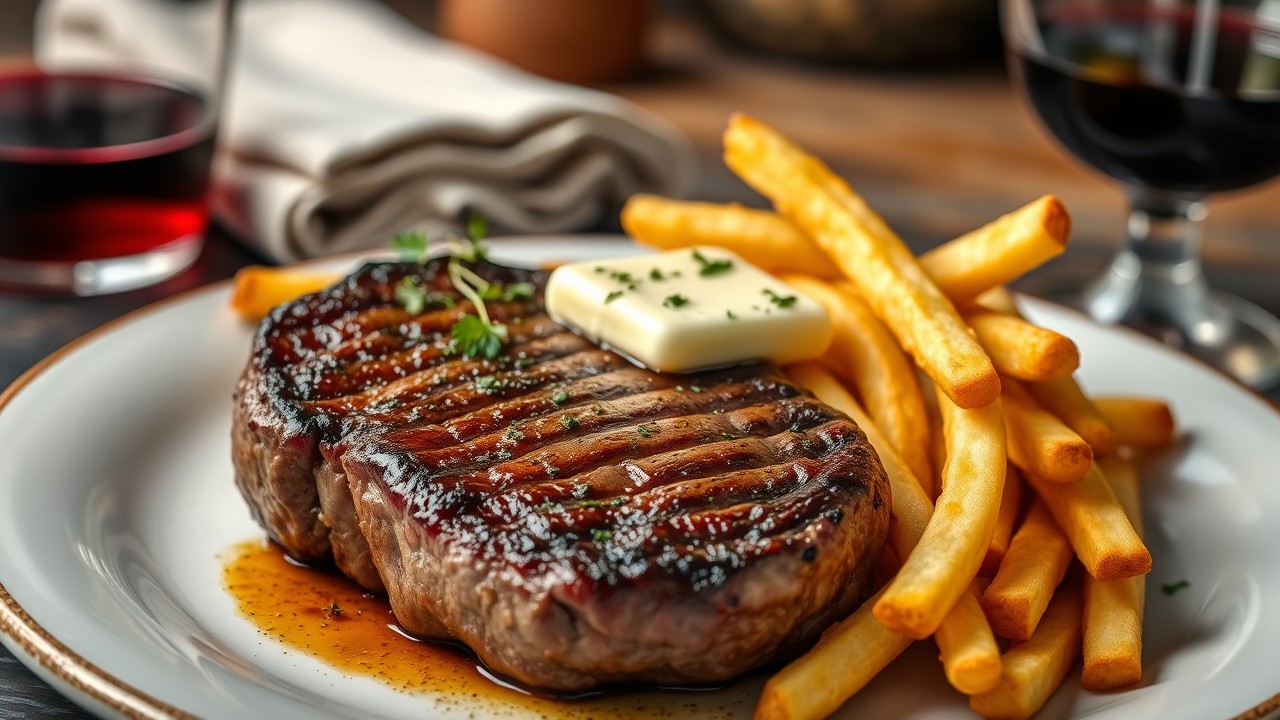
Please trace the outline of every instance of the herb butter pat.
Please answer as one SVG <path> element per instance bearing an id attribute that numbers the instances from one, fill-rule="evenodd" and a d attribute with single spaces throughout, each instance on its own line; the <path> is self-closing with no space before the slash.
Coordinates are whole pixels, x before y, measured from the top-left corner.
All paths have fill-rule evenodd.
<path id="1" fill-rule="evenodd" d="M 722 248 L 706 246 L 651 255 L 567 264 L 554 270 L 546 288 L 546 306 L 551 317 L 657 371 L 680 372 L 763 359 L 784 363 L 816 358 L 824 352 L 832 336 L 831 322 L 822 307 L 786 284 Z"/>

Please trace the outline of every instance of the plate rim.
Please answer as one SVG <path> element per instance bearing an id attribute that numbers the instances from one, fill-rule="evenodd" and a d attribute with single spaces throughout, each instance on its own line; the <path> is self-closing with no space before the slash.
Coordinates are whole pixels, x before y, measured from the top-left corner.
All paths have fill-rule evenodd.
<path id="1" fill-rule="evenodd" d="M 192 714 L 151 696 L 84 658 L 50 633 L 32 618 L 0 581 L 0 634 L 21 663 L 47 681 L 74 703 L 84 706 L 82 699 L 86 698 L 132 720 L 159 718 L 197 718 Z M 222 292 L 233 285 L 235 278 L 227 278 L 163 298 L 121 315 L 67 342 L 26 370 L 0 393 L 0 414 L 25 389 L 71 353 L 122 327 L 169 308 L 204 295 Z M 1239 382 L 1224 372 L 1189 354 L 1167 346 L 1124 325 L 1103 325 L 1074 308 L 1026 293 L 1015 293 L 1020 297 L 1080 316 L 1082 320 L 1157 347 L 1229 381 L 1233 387 L 1256 400 L 1280 420 L 1280 406 L 1258 391 Z M 1279 692 L 1234 716 L 1230 720 L 1261 720 L 1280 709 Z M 300 267 L 377 257 L 367 250 L 269 267 Z M 546 237 L 570 237 L 565 234 Z M 512 238 L 527 241 L 530 237 Z M 22 651 L 12 648 L 14 642 Z"/>

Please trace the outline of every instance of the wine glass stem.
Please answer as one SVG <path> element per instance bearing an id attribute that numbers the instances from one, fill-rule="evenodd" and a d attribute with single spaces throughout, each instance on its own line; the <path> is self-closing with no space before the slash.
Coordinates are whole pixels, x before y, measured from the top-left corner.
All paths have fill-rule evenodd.
<path id="1" fill-rule="evenodd" d="M 1138 260 L 1141 274 L 1139 301 L 1147 312 L 1168 313 L 1167 320 L 1183 325 L 1179 320 L 1192 321 L 1207 310 L 1207 287 L 1199 257 L 1199 247 L 1205 208 L 1202 199 L 1159 195 L 1146 191 L 1135 191 L 1131 196 L 1131 208 L 1128 220 L 1128 248 Z"/>
<path id="2" fill-rule="evenodd" d="M 1199 258 L 1200 231 L 1205 209 L 1201 197 L 1169 194 L 1134 188 L 1130 195 L 1131 207 L 1128 219 L 1128 240 L 1126 246 L 1115 259 L 1108 273 L 1086 295 L 1091 314 L 1107 322 L 1124 322 L 1148 327 L 1163 326 L 1184 336 L 1216 335 L 1215 327 L 1227 320 L 1216 317 L 1208 298 L 1208 289 Z"/>

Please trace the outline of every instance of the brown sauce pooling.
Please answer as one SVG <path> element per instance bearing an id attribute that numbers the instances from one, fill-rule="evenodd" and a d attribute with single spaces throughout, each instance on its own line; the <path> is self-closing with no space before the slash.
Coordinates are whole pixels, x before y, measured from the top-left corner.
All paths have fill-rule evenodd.
<path id="1" fill-rule="evenodd" d="M 651 689 L 623 690 L 571 699 L 532 694 L 500 684 L 481 670 L 474 655 L 459 646 L 415 639 L 401 631 L 385 597 L 369 594 L 337 573 L 304 567 L 289 561 L 279 547 L 260 541 L 249 541 L 231 548 L 226 555 L 222 581 L 242 614 L 264 635 L 294 651 L 311 655 L 345 674 L 374 678 L 401 692 L 429 693 L 436 699 L 479 717 L 536 717 L 566 720 L 648 717 L 667 718 L 724 718 L 749 717 L 759 691 L 758 682 L 743 681 L 723 690 L 695 692 Z"/>

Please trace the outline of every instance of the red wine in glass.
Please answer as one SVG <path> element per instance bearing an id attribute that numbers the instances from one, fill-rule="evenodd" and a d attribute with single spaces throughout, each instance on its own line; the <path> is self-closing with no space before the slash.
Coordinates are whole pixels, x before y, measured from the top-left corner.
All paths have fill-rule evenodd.
<path id="1" fill-rule="evenodd" d="M 1280 169 L 1280 35 L 1256 26 L 1253 16 L 1225 8 L 1217 15 L 1211 57 L 1203 60 L 1204 78 L 1194 78 L 1193 50 L 1197 16 L 1193 7 L 1115 6 L 1079 2 L 1059 4 L 1041 15 L 1044 55 L 1015 49 L 1026 94 L 1049 129 L 1076 156 L 1119 180 L 1171 191 L 1212 192 L 1243 188 L 1273 177 Z M 1267 56 L 1255 48 L 1276 42 L 1277 56 Z"/>
<path id="2" fill-rule="evenodd" d="M 53 74 L 31 69 L 0 75 L 0 281 L 15 285 L 61 287 L 83 281 L 106 284 L 106 290 L 125 289 L 133 276 L 143 285 L 155 280 L 156 269 L 177 272 L 195 259 L 207 221 L 209 174 L 214 148 L 215 119 L 202 96 L 176 83 L 140 75 Z"/>
<path id="3" fill-rule="evenodd" d="M 1257 388 L 1280 384 L 1280 320 L 1250 303 L 1208 288 L 1198 258 L 1199 227 L 1207 194 L 1252 186 L 1280 174 L 1280 0 L 1002 0 L 1002 23 L 1014 73 L 1036 113 L 1056 139 L 1081 160 L 1125 184 L 1131 202 L 1128 242 L 1105 274 L 1076 300 L 1098 320 L 1132 324 L 1175 344 Z"/>

